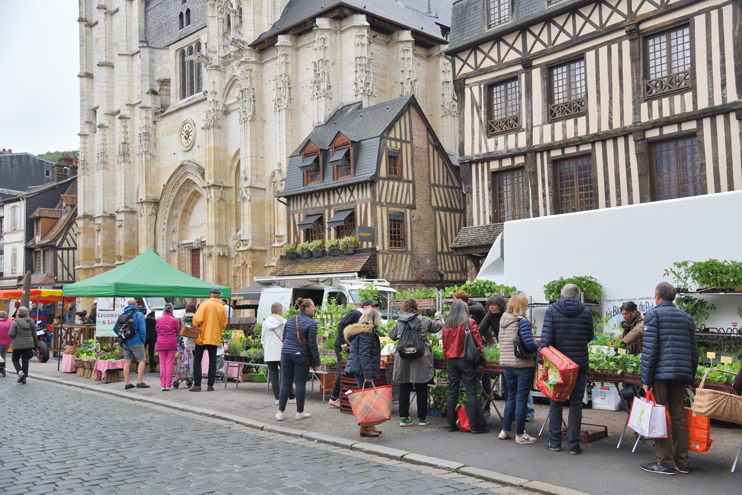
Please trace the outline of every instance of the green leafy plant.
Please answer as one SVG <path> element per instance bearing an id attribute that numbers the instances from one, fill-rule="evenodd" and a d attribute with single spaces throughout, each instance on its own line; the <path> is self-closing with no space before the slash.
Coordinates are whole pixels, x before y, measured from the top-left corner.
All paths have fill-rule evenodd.
<path id="1" fill-rule="evenodd" d="M 323 365 L 331 366 L 337 366 L 338 364 L 337 358 L 333 357 L 320 356 L 320 360 Z"/>
<path id="2" fill-rule="evenodd" d="M 310 252 L 318 251 L 322 251 L 325 250 L 325 245 L 323 241 L 321 240 L 316 240 L 309 243 L 308 248 Z"/>
<path id="3" fill-rule="evenodd" d="M 232 331 L 230 330 L 223 330 L 221 336 L 222 340 L 230 340 L 232 336 Z"/>
<path id="4" fill-rule="evenodd" d="M 406 300 L 411 298 L 420 299 L 425 299 L 436 298 L 437 292 L 435 288 L 417 288 L 419 289 L 409 290 L 410 289 L 403 290 L 397 289 L 397 292 L 393 296 L 395 300 Z"/>
<path id="5" fill-rule="evenodd" d="M 692 316 L 697 327 L 703 328 L 710 315 L 710 312 L 716 309 L 714 304 L 710 304 L 704 299 L 694 297 L 689 295 L 685 296 L 676 297 L 675 304 L 678 308 Z"/>
<path id="6" fill-rule="evenodd" d="M 297 246 L 297 251 L 298 251 L 302 254 L 309 253 L 310 251 L 309 247 L 310 243 L 306 241 L 305 242 L 299 243 Z"/>
<path id="7" fill-rule="evenodd" d="M 589 346 L 596 346 L 619 347 L 622 342 L 620 338 L 611 335 L 606 333 L 600 333 L 596 332 L 595 335 L 594 340 L 589 343 Z"/>
<path id="8" fill-rule="evenodd" d="M 451 298 L 454 293 L 459 290 L 463 290 L 467 292 L 470 297 L 488 297 L 493 294 L 501 292 L 504 297 L 508 298 L 517 292 L 516 288 L 512 286 L 500 285 L 493 281 L 481 280 L 475 280 L 475 281 L 458 286 L 446 287 L 443 292 L 443 298 Z"/>
<path id="9" fill-rule="evenodd" d="M 448 391 L 448 386 L 437 386 L 430 389 L 428 393 L 429 408 L 435 410 L 444 411 L 446 410 Z"/>
<path id="10" fill-rule="evenodd" d="M 439 346 L 437 346 L 432 348 L 433 353 L 435 362 L 436 361 L 445 361 L 445 354 L 443 348 Z"/>
<path id="11" fill-rule="evenodd" d="M 485 358 L 488 363 L 499 363 L 500 359 L 500 348 L 494 346 L 484 346 Z"/>
<path id="12" fill-rule="evenodd" d="M 326 244 L 326 249 L 329 251 L 340 249 L 340 239 L 334 238 L 336 239 L 329 239 Z"/>
<path id="13" fill-rule="evenodd" d="M 239 355 L 245 348 L 243 341 L 243 339 L 233 339 L 228 345 L 227 350 L 228 354 L 233 355 Z"/>
<path id="14" fill-rule="evenodd" d="M 742 306 L 739 306 L 737 310 L 737 315 L 741 317 L 742 319 Z"/>
<path id="15" fill-rule="evenodd" d="M 355 236 L 347 236 L 341 239 L 340 240 L 340 248 L 344 250 L 351 247 L 355 247 L 359 246 L 359 242 L 357 240 Z"/>
<path id="16" fill-rule="evenodd" d="M 370 283 L 365 283 L 361 288 L 358 293 L 359 300 L 362 302 L 368 300 L 372 300 L 376 302 L 380 302 L 381 297 L 378 288 L 374 284 Z"/>
<path id="17" fill-rule="evenodd" d="M 547 301 L 558 301 L 561 297 L 561 291 L 564 286 L 568 284 L 576 284 L 584 294 L 585 300 L 599 301 L 602 297 L 603 293 L 603 288 L 593 276 L 577 276 L 566 279 L 561 277 L 548 283 L 544 287 L 544 295 Z"/>
<path id="18" fill-rule="evenodd" d="M 289 256 L 295 253 L 297 248 L 296 244 L 292 243 L 288 243 L 283 246 L 283 248 L 285 255 Z"/>
<path id="19" fill-rule="evenodd" d="M 679 262 L 674 262 L 671 268 L 665 270 L 663 277 L 671 277 L 676 287 L 683 288 L 688 288 L 690 285 L 691 277 L 688 271 L 691 261 L 683 261 Z"/>
<path id="20" fill-rule="evenodd" d="M 693 262 L 688 269 L 691 277 L 698 283 L 699 287 L 708 288 L 742 288 L 742 263 L 734 261 L 710 259 L 702 262 Z"/>

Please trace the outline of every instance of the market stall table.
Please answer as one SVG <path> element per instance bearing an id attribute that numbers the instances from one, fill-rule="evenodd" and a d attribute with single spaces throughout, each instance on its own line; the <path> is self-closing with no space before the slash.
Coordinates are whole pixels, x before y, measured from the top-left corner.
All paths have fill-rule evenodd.
<path id="1" fill-rule="evenodd" d="M 95 364 L 92 372 L 94 380 L 100 380 L 109 372 L 114 371 L 118 372 L 123 370 L 125 365 L 125 360 L 102 360 L 98 359 Z"/>
<path id="2" fill-rule="evenodd" d="M 244 364 L 242 363 L 237 363 L 225 360 L 225 365 L 227 369 L 227 378 L 233 378 L 240 382 L 242 381 L 242 377 L 241 370 L 239 366 L 233 366 L 236 364 Z M 201 366 L 202 376 L 207 376 L 209 367 L 209 356 L 208 352 L 204 351 L 202 359 Z M 225 388 L 226 386 L 226 379 L 225 381 Z"/>
<path id="3" fill-rule="evenodd" d="M 75 359 L 73 354 L 63 354 L 61 364 L 61 372 L 66 373 L 74 373 L 77 371 L 77 367 L 75 363 Z"/>

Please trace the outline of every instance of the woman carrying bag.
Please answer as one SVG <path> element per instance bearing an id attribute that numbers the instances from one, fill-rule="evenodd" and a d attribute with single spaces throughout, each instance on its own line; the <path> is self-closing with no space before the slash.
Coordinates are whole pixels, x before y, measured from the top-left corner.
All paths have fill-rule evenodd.
<path id="1" fill-rule="evenodd" d="M 17 383 L 26 384 L 26 378 L 28 375 L 28 368 L 29 362 L 33 354 L 33 350 L 38 347 L 37 327 L 32 319 L 28 317 L 29 311 L 27 307 L 22 306 L 17 309 L 17 317 L 12 323 L 9 330 L 9 335 L 12 340 L 9 346 L 13 349 L 12 358 L 13 364 L 18 374 Z"/>
<path id="2" fill-rule="evenodd" d="M 395 352 L 395 362 L 393 376 L 393 382 L 400 383 L 399 402 L 400 426 L 404 427 L 414 425 L 413 421 L 409 419 L 410 392 L 414 389 L 417 396 L 417 403 L 418 425 L 423 426 L 430 424 L 427 419 L 428 383 L 433 377 L 435 372 L 432 345 L 428 337 L 429 333 L 436 333 L 441 330 L 443 322 L 440 312 L 435 314 L 435 321 L 418 314 L 418 303 L 416 299 L 412 298 L 402 302 L 402 314 L 389 332 L 389 338 L 395 341 L 400 341 L 406 331 L 413 331 L 418 333 L 420 343 L 425 351 L 421 356 L 413 357 L 406 357 L 400 354 L 399 343 Z"/>
<path id="3" fill-rule="evenodd" d="M 529 392 L 532 386 L 536 364 L 535 357 L 539 348 L 534 340 L 529 321 L 525 317 L 528 301 L 527 297 L 520 295 L 516 295 L 511 297 L 507 304 L 506 311 L 501 318 L 499 331 L 500 343 L 500 362 L 504 369 L 504 374 L 508 390 L 508 396 L 504 414 L 503 429 L 498 437 L 503 440 L 510 438 L 509 434 L 514 417 L 516 422 L 515 441 L 519 444 L 529 444 L 536 443 L 536 439 L 525 433 L 525 425 Z"/>
<path id="4" fill-rule="evenodd" d="M 304 412 L 304 406 L 306 390 L 306 384 L 309 374 L 309 369 L 319 370 L 320 364 L 319 350 L 316 342 L 317 332 L 317 324 L 313 319 L 316 309 L 313 300 L 299 298 L 296 302 L 300 312 L 297 316 L 287 319 L 283 333 L 283 344 L 281 356 L 282 381 L 279 398 L 279 410 L 275 416 L 276 420 L 283 421 L 285 417 L 284 413 L 291 391 L 292 383 L 296 383 L 296 403 L 297 407 L 296 420 L 302 420 L 310 417 L 310 413 Z"/>

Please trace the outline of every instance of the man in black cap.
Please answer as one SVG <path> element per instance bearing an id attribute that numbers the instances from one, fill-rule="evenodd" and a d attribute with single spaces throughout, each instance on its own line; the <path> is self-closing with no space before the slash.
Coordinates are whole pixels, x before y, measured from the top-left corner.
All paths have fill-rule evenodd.
<path id="1" fill-rule="evenodd" d="M 337 336 L 335 340 L 335 351 L 338 362 L 338 370 L 335 382 L 329 403 L 333 407 L 340 408 L 339 394 L 340 394 L 341 379 L 343 371 L 339 365 L 342 351 L 348 351 L 349 346 L 344 337 L 344 330 L 346 326 L 358 323 L 364 311 L 369 308 L 379 308 L 379 303 L 372 300 L 365 300 L 360 308 L 353 310 L 346 314 L 339 323 L 337 329 Z"/>

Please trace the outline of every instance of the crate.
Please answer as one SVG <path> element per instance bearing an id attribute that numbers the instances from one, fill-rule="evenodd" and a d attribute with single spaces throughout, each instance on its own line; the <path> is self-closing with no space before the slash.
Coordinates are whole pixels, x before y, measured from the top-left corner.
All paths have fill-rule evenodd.
<path id="1" fill-rule="evenodd" d="M 602 425 L 596 425 L 592 424 L 582 423 L 582 427 L 592 427 L 586 430 L 584 429 L 580 431 L 580 440 L 583 442 L 588 442 L 603 438 L 608 436 L 607 427 Z M 565 427 L 561 431 L 563 440 L 568 438 L 568 431 Z"/>
<path id="2" fill-rule="evenodd" d="M 603 386 L 601 387 L 597 386 L 592 389 L 592 408 L 596 410 L 617 411 L 625 408 L 618 391 L 614 386 Z"/>

